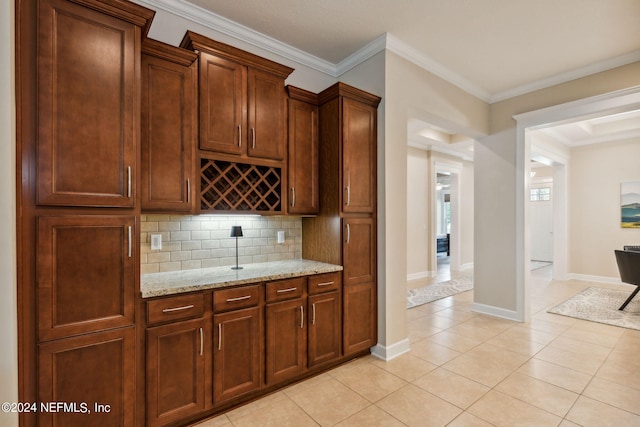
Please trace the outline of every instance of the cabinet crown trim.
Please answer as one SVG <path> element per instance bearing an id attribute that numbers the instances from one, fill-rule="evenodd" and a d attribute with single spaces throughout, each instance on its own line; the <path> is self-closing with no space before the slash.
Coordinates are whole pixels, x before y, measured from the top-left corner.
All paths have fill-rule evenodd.
<path id="1" fill-rule="evenodd" d="M 241 62 L 245 65 L 260 69 L 283 78 L 288 77 L 294 70 L 294 69 L 234 47 L 214 40 L 191 31 L 187 31 L 180 45 L 183 48 L 195 51 L 200 51 L 215 55 L 232 61 Z"/>
<path id="2" fill-rule="evenodd" d="M 170 45 L 156 40 L 145 38 L 143 41 L 141 50 L 143 54 L 160 58 L 176 63 L 183 66 L 189 66 L 198 58 L 197 54 L 192 51 Z"/>
<path id="3" fill-rule="evenodd" d="M 290 99 L 294 99 L 300 101 L 312 104 L 313 105 L 318 105 L 318 94 L 290 85 L 286 86 L 287 93 Z"/>
<path id="4" fill-rule="evenodd" d="M 73 2 L 123 20 L 138 26 L 142 28 L 142 36 L 146 37 L 156 12 L 143 6 L 135 4 L 131 2 L 122 0 L 70 0 Z"/>
<path id="5" fill-rule="evenodd" d="M 333 99 L 341 96 L 347 98 L 372 106 L 372 107 L 377 108 L 382 98 L 341 82 L 338 82 L 318 94 L 318 99 L 320 104 L 323 104 Z"/>

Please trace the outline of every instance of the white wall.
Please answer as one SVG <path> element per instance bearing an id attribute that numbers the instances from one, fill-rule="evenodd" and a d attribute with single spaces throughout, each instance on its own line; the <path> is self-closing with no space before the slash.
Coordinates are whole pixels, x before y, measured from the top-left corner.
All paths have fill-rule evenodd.
<path id="1" fill-rule="evenodd" d="M 431 216 L 429 205 L 430 194 L 429 194 L 430 170 L 429 164 L 430 160 L 430 152 L 409 146 L 407 160 L 407 220 L 406 224 L 407 234 L 407 278 L 414 278 L 427 277 L 429 273 L 429 234 L 428 226 Z"/>
<path id="2" fill-rule="evenodd" d="M 640 181 L 640 138 L 572 148 L 569 178 L 569 271 L 572 275 L 595 276 L 614 279 L 620 279 L 613 251 L 629 244 L 640 245 L 640 229 L 624 229 L 620 227 L 620 183 L 631 181 Z"/>
<path id="3" fill-rule="evenodd" d="M 17 335 L 16 262 L 15 227 L 16 222 L 15 209 L 15 143 L 14 38 L 14 2 L 0 2 L 0 63 L 6 65 L 0 68 L 0 200 L 4 201 L 0 205 L 0 342 L 3 348 L 0 352 L 0 402 L 18 402 Z M 0 426 L 18 426 L 17 415 L 0 411 Z"/>

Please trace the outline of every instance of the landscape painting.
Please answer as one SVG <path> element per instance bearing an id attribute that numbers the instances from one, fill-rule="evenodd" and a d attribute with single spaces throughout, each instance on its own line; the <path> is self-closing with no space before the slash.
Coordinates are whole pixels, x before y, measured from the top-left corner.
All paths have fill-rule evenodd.
<path id="1" fill-rule="evenodd" d="M 621 228 L 640 228 L 640 181 L 634 182 L 621 183 Z"/>

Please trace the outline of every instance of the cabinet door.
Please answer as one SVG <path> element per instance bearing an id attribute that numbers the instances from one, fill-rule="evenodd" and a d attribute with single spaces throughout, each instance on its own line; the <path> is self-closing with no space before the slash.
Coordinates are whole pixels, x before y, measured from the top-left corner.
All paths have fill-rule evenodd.
<path id="1" fill-rule="evenodd" d="M 142 81 L 141 152 L 142 165 L 141 206 L 143 210 L 191 211 L 193 206 L 193 172 L 196 129 L 197 99 L 195 73 L 195 65 L 190 67 L 182 65 L 150 55 L 142 55 Z"/>
<path id="2" fill-rule="evenodd" d="M 152 426 L 163 425 L 200 412 L 205 409 L 205 390 L 204 386 L 205 358 L 205 339 L 210 332 L 206 326 L 206 321 L 202 319 L 178 322 L 147 329 L 147 353 L 146 357 L 147 387 L 147 425 Z"/>
<path id="3" fill-rule="evenodd" d="M 344 354 L 347 355 L 368 349 L 376 344 L 376 292 L 374 283 L 363 283 L 355 285 L 347 286 L 343 287 L 344 311 L 343 335 L 344 347 Z"/>
<path id="4" fill-rule="evenodd" d="M 343 262 L 344 266 L 343 277 L 343 282 L 345 286 L 354 284 L 374 281 L 376 272 L 375 224 L 373 218 L 345 218 L 343 221 Z"/>
<path id="5" fill-rule="evenodd" d="M 134 324 L 135 265 L 134 248 L 134 239 L 137 234 L 134 225 L 135 218 L 130 216 L 52 216 L 38 218 L 37 254 L 36 258 L 38 302 L 39 336 L 41 341 Z"/>
<path id="6" fill-rule="evenodd" d="M 306 326 L 305 299 L 296 299 L 267 305 L 266 310 L 266 383 L 270 385 L 295 377 L 306 370 L 307 337 Z"/>
<path id="7" fill-rule="evenodd" d="M 38 75 L 37 203 L 48 205 L 132 207 L 134 203 L 136 149 L 138 114 L 136 103 L 139 82 L 136 73 L 139 50 L 139 29 L 134 25 L 64 0 L 44 0 L 38 2 Z"/>
<path id="8" fill-rule="evenodd" d="M 308 342 L 308 363 L 309 367 L 317 365 L 340 357 L 341 351 L 341 308 L 339 294 L 338 292 L 329 292 L 327 293 L 315 295 L 308 298 L 309 315 Z"/>
<path id="9" fill-rule="evenodd" d="M 235 62 L 204 53 L 200 53 L 199 89 L 200 95 L 200 149 L 231 154 L 241 154 L 246 151 L 247 134 L 246 130 L 247 100 L 247 68 Z"/>
<path id="10" fill-rule="evenodd" d="M 109 331 L 53 341 L 39 345 L 38 402 L 65 402 L 74 406 L 63 408 L 53 408 L 51 412 L 42 411 L 38 408 L 38 426 L 49 426 L 81 427 L 90 426 L 133 426 L 135 406 L 135 342 L 134 327 Z"/>
<path id="11" fill-rule="evenodd" d="M 263 347 L 262 333 L 262 310 L 258 306 L 214 315 L 213 363 L 214 405 L 227 400 L 259 389 L 262 383 L 262 367 L 263 359 L 261 355 Z"/>
<path id="12" fill-rule="evenodd" d="M 376 118 L 377 110 L 373 107 L 348 99 L 343 99 L 343 197 L 343 212 L 364 213 L 373 213 L 376 207 L 376 142 L 377 138 L 376 131 Z"/>
<path id="13" fill-rule="evenodd" d="M 319 210 L 318 153 L 318 107 L 298 100 L 290 99 L 288 106 L 289 129 L 288 162 L 289 192 L 289 207 L 288 212 L 292 214 L 317 214 Z"/>
<path id="14" fill-rule="evenodd" d="M 285 136 L 285 104 L 286 100 L 284 88 L 284 79 L 268 73 L 252 69 L 248 70 L 248 123 L 249 140 L 247 152 L 249 156 L 279 160 L 284 159 L 286 141 Z"/>

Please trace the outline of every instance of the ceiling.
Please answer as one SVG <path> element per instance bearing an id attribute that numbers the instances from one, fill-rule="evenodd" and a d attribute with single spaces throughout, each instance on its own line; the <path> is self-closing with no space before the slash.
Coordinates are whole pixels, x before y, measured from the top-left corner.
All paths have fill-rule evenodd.
<path id="1" fill-rule="evenodd" d="M 366 45 L 386 34 L 387 48 L 413 52 L 434 72 L 475 95 L 490 102 L 640 60 L 640 0 L 406 0 L 398 1 L 376 0 L 183 0 L 142 0 L 153 4 L 172 3 L 195 7 L 205 14 L 210 13 L 227 19 L 329 63 L 340 64 Z"/>

